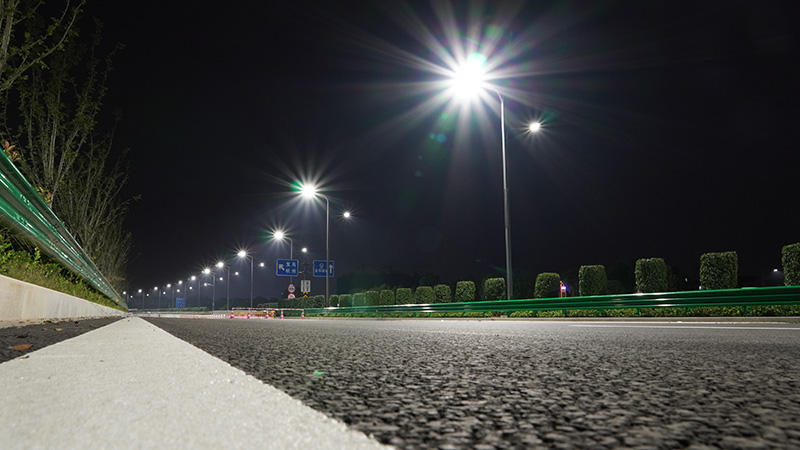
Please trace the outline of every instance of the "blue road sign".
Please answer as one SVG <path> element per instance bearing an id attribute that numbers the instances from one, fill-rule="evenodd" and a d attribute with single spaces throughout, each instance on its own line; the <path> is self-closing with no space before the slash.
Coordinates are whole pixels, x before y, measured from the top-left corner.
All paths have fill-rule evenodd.
<path id="1" fill-rule="evenodd" d="M 326 277 L 325 260 L 313 260 L 313 277 Z M 328 277 L 334 277 L 334 261 L 329 259 L 329 270 Z"/>
<path id="2" fill-rule="evenodd" d="M 176 297 L 175 300 L 176 306 L 174 307 L 179 308 L 185 308 L 186 306 L 186 302 L 184 297 Z"/>
<path id="3" fill-rule="evenodd" d="M 284 276 L 293 277 L 298 276 L 298 271 L 299 265 L 298 260 L 294 259 L 277 259 L 276 266 L 276 276 Z"/>

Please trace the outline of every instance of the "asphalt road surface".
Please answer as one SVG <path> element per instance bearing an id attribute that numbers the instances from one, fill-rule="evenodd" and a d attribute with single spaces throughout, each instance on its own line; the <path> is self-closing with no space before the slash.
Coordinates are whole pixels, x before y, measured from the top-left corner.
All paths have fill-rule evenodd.
<path id="1" fill-rule="evenodd" d="M 800 325 L 743 324 L 687 324 L 501 321 L 217 320 L 147 319 L 152 323 L 303 401 L 308 405 L 397 448 L 665 448 L 722 449 L 800 448 Z"/>

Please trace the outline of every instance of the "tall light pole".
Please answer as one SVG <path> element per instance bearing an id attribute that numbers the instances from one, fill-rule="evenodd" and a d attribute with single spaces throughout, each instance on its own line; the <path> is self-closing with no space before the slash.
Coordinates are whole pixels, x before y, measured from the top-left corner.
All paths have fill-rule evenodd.
<path id="1" fill-rule="evenodd" d="M 293 259 L 293 242 L 292 238 L 288 237 L 284 231 L 280 230 L 276 230 L 273 234 L 274 239 L 281 241 L 285 239 L 289 240 L 290 246 L 290 260 Z M 293 276 L 290 276 L 290 284 L 292 284 L 293 280 Z M 263 267 L 263 262 L 262 265 Z"/>
<path id="2" fill-rule="evenodd" d="M 212 279 L 212 283 L 210 284 L 212 287 L 212 306 L 211 310 L 213 314 L 215 299 L 215 281 L 216 274 L 209 268 L 204 268 L 203 273 L 207 275 L 211 275 Z M 208 283 L 204 283 L 204 285 L 208 286 L 209 284 Z M 198 297 L 198 307 L 199 305 L 199 295 Z"/>
<path id="3" fill-rule="evenodd" d="M 144 300 L 144 294 L 142 289 L 138 289 L 138 293 L 142 294 L 142 309 L 145 309 Z"/>
<path id="4" fill-rule="evenodd" d="M 226 288 L 227 292 L 226 297 L 226 311 L 230 309 L 229 307 L 230 285 L 230 274 L 229 267 L 225 266 L 224 262 L 220 261 L 215 265 L 219 268 L 223 269 L 223 267 L 226 271 Z"/>
<path id="5" fill-rule="evenodd" d="M 251 277 L 250 278 L 250 308 L 253 309 L 253 258 L 247 254 L 246 250 L 241 250 L 236 254 L 241 258 L 245 258 L 250 260 L 251 271 L 250 272 Z"/>
<path id="6" fill-rule="evenodd" d="M 325 279 L 325 307 L 329 306 L 329 289 L 330 267 L 329 242 L 330 209 L 330 203 L 328 197 L 317 192 L 316 187 L 312 185 L 302 185 L 301 190 L 301 195 L 307 199 L 312 199 L 317 196 L 321 197 L 325 200 L 326 206 L 326 255 L 325 272 L 326 270 Z"/>
<path id="7" fill-rule="evenodd" d="M 486 84 L 485 57 L 479 54 L 472 54 L 466 62 L 455 70 L 452 75 L 452 87 L 457 94 L 465 97 L 474 95 L 485 89 L 494 92 L 499 100 L 501 125 L 501 148 L 502 154 L 503 176 L 504 217 L 505 229 L 506 277 L 507 300 L 513 299 L 513 286 L 510 225 L 510 213 L 508 179 L 508 165 L 506 153 L 506 142 L 504 108 L 504 99 L 500 92 Z M 540 122 L 535 122 L 529 125 L 529 132 L 537 132 L 540 128 Z"/>
<path id="8" fill-rule="evenodd" d="M 197 280 L 196 276 L 192 275 L 187 282 L 187 306 L 188 308 L 189 291 L 191 288 L 191 286 L 189 286 L 189 281 L 195 281 L 195 287 L 198 288 L 197 293 L 197 306 L 199 309 L 199 289 Z"/>

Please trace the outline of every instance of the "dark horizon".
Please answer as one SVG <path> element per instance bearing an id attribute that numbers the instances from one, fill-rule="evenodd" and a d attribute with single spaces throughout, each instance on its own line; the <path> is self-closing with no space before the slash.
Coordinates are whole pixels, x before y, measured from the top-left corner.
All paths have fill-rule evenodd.
<path id="1" fill-rule="evenodd" d="M 447 65 L 443 49 L 456 53 L 479 45 L 507 76 L 492 82 L 505 96 L 513 269 L 533 280 L 538 272 L 565 272 L 586 264 L 607 265 L 658 256 L 695 278 L 702 252 L 737 251 L 741 276 L 768 279 L 780 263 L 782 246 L 800 241 L 800 215 L 792 213 L 800 189 L 796 183 L 799 101 L 795 64 L 800 44 L 789 1 L 763 5 L 681 2 L 597 2 L 586 8 L 561 2 L 473 3 L 471 10 L 459 3 L 393 2 L 299 2 L 280 6 L 235 2 L 223 8 L 203 0 L 190 7 L 168 4 L 89 4 L 86 12 L 105 21 L 104 39 L 127 46 L 116 59 L 105 106 L 123 110 L 116 146 L 132 148 L 128 196 L 141 195 L 131 206 L 127 224 L 135 239 L 129 272 L 131 290 L 175 282 L 249 246 L 269 266 L 255 278 L 263 296 L 286 283 L 273 275 L 275 259 L 288 257 L 288 245 L 268 241 L 268 229 L 286 228 L 295 241 L 294 255 L 306 244 L 316 259 L 325 259 L 325 204 L 308 207 L 293 197 L 291 184 L 300 179 L 318 181 L 331 199 L 331 254 L 338 276 L 393 268 L 401 273 L 434 273 L 448 283 L 470 276 L 502 275 L 505 266 L 499 114 L 496 97 L 464 110 L 441 95 L 442 75 L 430 69 Z M 523 130 L 529 119 L 543 120 L 543 131 L 532 137 Z M 249 292 L 248 276 L 233 285 L 232 298 Z M 342 207 L 353 208 L 352 221 L 337 220 Z"/>

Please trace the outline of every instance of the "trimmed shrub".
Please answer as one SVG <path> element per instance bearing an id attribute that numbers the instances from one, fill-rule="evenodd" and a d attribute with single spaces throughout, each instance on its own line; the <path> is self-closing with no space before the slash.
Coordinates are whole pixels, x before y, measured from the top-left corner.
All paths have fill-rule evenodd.
<path id="1" fill-rule="evenodd" d="M 485 300 L 500 300 L 505 299 L 506 295 L 506 286 L 504 278 L 487 278 L 484 282 L 484 294 Z"/>
<path id="2" fill-rule="evenodd" d="M 471 281 L 460 281 L 456 283 L 455 300 L 457 302 L 470 302 L 475 301 L 475 296 L 476 290 L 475 283 Z"/>
<path id="3" fill-rule="evenodd" d="M 358 293 L 353 295 L 353 306 L 358 307 L 362 306 L 366 306 L 365 294 L 363 293 Z"/>
<path id="4" fill-rule="evenodd" d="M 369 291 L 367 292 L 366 293 L 366 305 L 369 306 L 378 306 L 381 304 L 380 299 L 380 292 L 378 291 Z"/>
<path id="5" fill-rule="evenodd" d="M 434 287 L 435 303 L 448 303 L 452 302 L 452 291 L 449 285 L 439 284 Z"/>
<path id="6" fill-rule="evenodd" d="M 541 273 L 536 277 L 534 292 L 534 298 L 555 298 L 560 296 L 560 284 L 561 278 L 558 273 Z"/>
<path id="7" fill-rule="evenodd" d="M 416 302 L 422 304 L 427 304 L 435 302 L 435 297 L 434 292 L 432 287 L 428 286 L 418 286 L 415 293 Z"/>
<path id="8" fill-rule="evenodd" d="M 588 296 L 601 295 L 605 294 L 607 286 L 607 280 L 605 268 L 603 265 L 586 265 L 579 268 L 579 296 Z"/>
<path id="9" fill-rule="evenodd" d="M 640 259 L 636 261 L 635 270 L 635 275 L 636 291 L 639 293 L 645 293 L 664 292 L 668 290 L 668 281 L 669 269 L 665 262 L 662 258 L 651 258 L 647 259 Z"/>
<path id="10" fill-rule="evenodd" d="M 340 300 L 340 296 L 338 295 L 331 295 L 329 299 L 329 306 L 332 307 L 336 307 L 340 306 L 339 304 Z"/>
<path id="11" fill-rule="evenodd" d="M 343 294 L 339 295 L 339 303 L 341 307 L 351 307 L 352 305 L 352 296 L 349 294 Z"/>
<path id="12" fill-rule="evenodd" d="M 396 294 L 395 303 L 399 305 L 412 304 L 412 288 L 397 288 Z"/>
<path id="13" fill-rule="evenodd" d="M 323 295 L 316 295 L 309 298 L 309 308 L 321 308 L 325 307 L 325 296 Z"/>
<path id="14" fill-rule="evenodd" d="M 800 243 L 796 243 L 794 244 L 787 245 L 782 248 L 782 262 L 784 274 L 785 285 L 790 286 L 800 285 Z"/>
<path id="15" fill-rule="evenodd" d="M 380 304 L 383 305 L 394 305 L 395 303 L 395 295 L 393 291 L 388 289 L 386 290 L 381 290 L 380 295 Z"/>
<path id="16" fill-rule="evenodd" d="M 737 284 L 738 270 L 738 258 L 737 253 L 733 251 L 728 252 L 708 253 L 701 255 L 700 262 L 700 282 L 701 288 L 705 290 L 724 289 L 731 289 L 736 288 Z"/>

